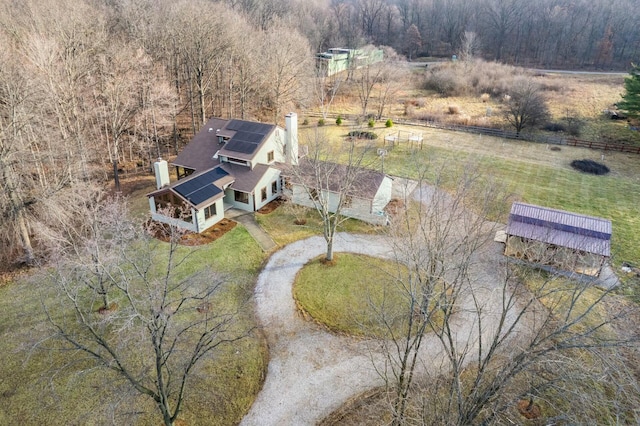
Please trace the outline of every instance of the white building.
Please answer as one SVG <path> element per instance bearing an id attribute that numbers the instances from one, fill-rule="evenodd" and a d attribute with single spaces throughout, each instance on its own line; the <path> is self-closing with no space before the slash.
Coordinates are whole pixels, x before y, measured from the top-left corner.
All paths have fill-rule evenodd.
<path id="1" fill-rule="evenodd" d="M 279 168 L 274 166 L 278 163 L 298 164 L 297 114 L 291 113 L 286 116 L 286 130 L 275 125 L 239 120 L 226 120 L 212 117 L 172 163 L 176 169 L 178 180 L 172 184 L 169 180 L 168 165 L 166 161 L 160 160 L 154 164 L 158 189 L 148 195 L 152 218 L 157 221 L 174 224 L 194 232 L 202 232 L 222 219 L 225 209 L 232 207 L 249 211 L 256 211 L 279 196 L 282 190 Z"/>

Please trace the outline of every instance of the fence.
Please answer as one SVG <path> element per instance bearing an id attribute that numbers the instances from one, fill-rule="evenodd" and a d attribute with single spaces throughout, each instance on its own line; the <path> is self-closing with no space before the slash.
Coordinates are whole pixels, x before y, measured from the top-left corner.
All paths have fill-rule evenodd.
<path id="1" fill-rule="evenodd" d="M 519 133 L 513 131 L 500 129 L 471 126 L 467 126 L 456 124 L 450 124 L 438 121 L 418 121 L 398 119 L 393 122 L 399 124 L 432 128 L 478 134 L 508 139 L 519 140 L 555 145 L 562 145 L 588 148 L 598 150 L 622 152 L 636 154 L 640 155 L 640 146 L 629 145 L 620 143 L 589 141 L 572 138 L 567 138 L 554 135 Z M 361 117 L 358 116 L 342 115 L 342 118 L 352 120 L 357 122 Z M 307 113 L 306 115 L 310 117 L 322 116 L 316 113 Z M 338 114 L 327 114 L 327 117 L 336 118 Z"/>

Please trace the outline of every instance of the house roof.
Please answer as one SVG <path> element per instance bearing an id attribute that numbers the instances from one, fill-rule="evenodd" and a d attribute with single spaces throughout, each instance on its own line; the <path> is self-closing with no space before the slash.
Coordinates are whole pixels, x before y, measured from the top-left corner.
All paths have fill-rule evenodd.
<path id="1" fill-rule="evenodd" d="M 286 173 L 291 176 L 293 183 L 303 184 L 311 187 L 316 186 L 318 181 L 322 181 L 323 189 L 338 193 L 343 187 L 343 183 L 348 174 L 355 174 L 352 188 L 348 191 L 348 195 L 359 198 L 373 200 L 386 176 L 384 173 L 375 171 L 370 169 L 350 167 L 345 165 L 329 162 L 313 161 L 305 160 L 300 162 L 296 172 L 290 170 Z M 279 164 L 284 169 L 288 169 L 287 165 Z"/>
<path id="2" fill-rule="evenodd" d="M 275 125 L 235 119 L 229 120 L 214 117 L 209 120 L 175 159 L 171 164 L 194 170 L 199 172 L 213 168 L 220 164 L 216 154 L 244 160 L 251 160 L 276 127 Z M 218 136 L 224 137 L 227 142 L 219 143 Z"/>
<path id="3" fill-rule="evenodd" d="M 199 172 L 213 168 L 219 164 L 218 158 L 212 158 L 221 147 L 216 134 L 216 130 L 224 128 L 228 121 L 218 118 L 210 118 L 202 128 L 176 158 L 171 164 L 195 170 Z"/>
<path id="4" fill-rule="evenodd" d="M 261 145 L 266 141 L 268 137 L 274 130 L 276 126 L 272 124 L 267 124 L 247 121 L 234 119 L 229 121 L 224 128 L 219 131 L 223 132 L 227 135 L 231 135 L 230 139 L 221 147 L 219 155 L 222 155 L 247 160 L 251 160 L 258 150 Z"/>
<path id="5" fill-rule="evenodd" d="M 228 163 L 221 163 L 220 168 L 224 169 L 229 175 L 233 176 L 234 180 L 233 184 L 230 186 L 235 190 L 252 193 L 258 183 L 270 168 L 268 165 L 258 164 L 252 169 L 245 166 Z"/>
<path id="6" fill-rule="evenodd" d="M 512 206 L 507 227 L 507 234 L 583 251 L 604 256 L 610 256 L 610 242 L 612 231 L 612 225 L 610 220 L 528 204 L 516 202 Z"/>
<path id="7" fill-rule="evenodd" d="M 227 171 L 220 167 L 215 168 L 189 176 L 188 178 L 182 179 L 169 186 L 150 193 L 148 196 L 153 196 L 168 192 L 173 192 L 190 205 L 198 210 L 203 207 L 224 196 L 224 186 L 233 182 L 233 178 Z"/>

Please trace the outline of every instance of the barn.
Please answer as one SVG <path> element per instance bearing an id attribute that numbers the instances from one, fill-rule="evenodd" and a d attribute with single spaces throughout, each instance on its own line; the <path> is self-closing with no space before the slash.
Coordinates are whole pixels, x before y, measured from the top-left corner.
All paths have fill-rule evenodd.
<path id="1" fill-rule="evenodd" d="M 506 233 L 505 255 L 544 265 L 591 276 L 598 276 L 606 259 L 610 256 L 610 243 L 612 232 L 612 225 L 610 220 L 524 203 L 516 202 L 511 207 Z"/>

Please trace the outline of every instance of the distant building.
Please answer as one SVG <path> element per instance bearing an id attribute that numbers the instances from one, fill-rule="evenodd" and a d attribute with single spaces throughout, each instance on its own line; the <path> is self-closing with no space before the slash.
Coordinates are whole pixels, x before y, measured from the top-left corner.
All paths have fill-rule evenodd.
<path id="1" fill-rule="evenodd" d="M 331 48 L 325 52 L 316 54 L 316 67 L 322 75 L 329 76 L 345 71 L 357 69 L 361 67 L 382 61 L 384 57 L 382 49 L 359 49 Z"/>
<path id="2" fill-rule="evenodd" d="M 610 220 L 563 211 L 539 206 L 516 202 L 512 206 L 506 231 L 507 237 L 505 249 L 506 255 L 587 275 L 598 276 L 605 261 L 610 255 L 610 243 L 612 231 L 612 225 Z"/>

